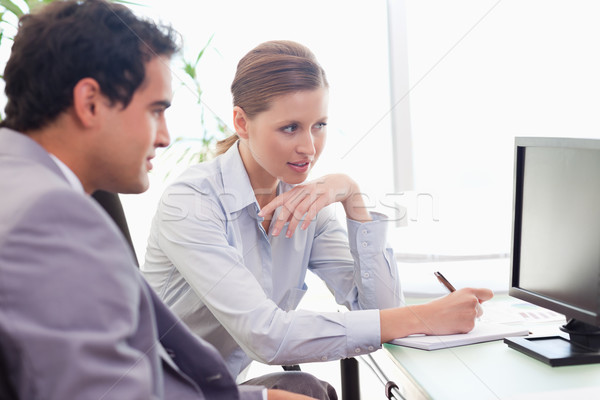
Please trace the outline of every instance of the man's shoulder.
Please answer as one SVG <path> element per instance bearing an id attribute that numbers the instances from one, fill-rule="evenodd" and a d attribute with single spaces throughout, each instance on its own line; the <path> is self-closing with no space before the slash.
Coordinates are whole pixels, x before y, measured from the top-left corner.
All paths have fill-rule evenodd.
<path id="1" fill-rule="evenodd" d="M 67 182 L 54 172 L 33 161 L 25 159 L 16 159 L 11 161 L 0 160 L 0 191 L 3 195 L 3 205 L 0 209 L 0 219 L 5 227 L 9 222 L 17 220 L 29 212 L 31 207 L 49 207 L 48 201 L 56 200 L 61 207 L 69 204 L 59 204 L 66 198 L 77 203 L 76 197 L 83 197 L 69 186 Z"/>
<path id="2" fill-rule="evenodd" d="M 7 155 L 5 155 L 0 158 L 0 192 L 5 193 L 4 200 L 8 198 L 13 199 L 30 198 L 33 196 L 43 194 L 44 192 L 62 188 L 69 189 L 70 187 L 65 178 L 38 161 L 31 158 Z"/>
<path id="3" fill-rule="evenodd" d="M 3 198 L 3 205 L 0 209 L 0 248 L 4 247 L 3 251 L 10 251 L 10 245 L 17 246 L 17 240 L 21 238 L 30 245 L 37 245 L 36 237 L 49 235 L 48 242 L 53 241 L 53 246 L 65 250 L 69 242 L 72 251 L 77 243 L 84 248 L 94 246 L 107 249 L 111 248 L 128 256 L 130 251 L 116 227 L 98 204 L 88 196 L 75 190 L 61 177 L 52 171 L 37 163 L 26 160 L 11 163 L 15 167 L 11 174 L 6 172 L 5 163 L 0 160 L 0 192 L 5 194 Z"/>
<path id="4" fill-rule="evenodd" d="M 55 248 L 74 248 L 78 245 L 83 247 L 112 248 L 120 252 L 128 253 L 129 249 L 117 229 L 104 212 L 90 197 L 74 190 L 68 186 L 60 185 L 47 185 L 43 184 L 36 187 L 29 187 L 25 190 L 15 191 L 6 196 L 3 206 L 0 210 L 0 247 L 9 246 L 20 238 L 32 245 L 37 246 L 36 238 L 47 236 L 46 243 L 52 242 Z"/>

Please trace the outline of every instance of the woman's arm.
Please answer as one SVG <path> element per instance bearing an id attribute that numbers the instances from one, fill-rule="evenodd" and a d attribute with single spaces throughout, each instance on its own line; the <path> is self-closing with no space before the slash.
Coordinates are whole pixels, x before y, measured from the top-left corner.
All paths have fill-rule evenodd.
<path id="1" fill-rule="evenodd" d="M 348 218 L 348 240 L 355 266 L 350 266 L 344 254 L 344 244 L 339 231 L 334 227 L 323 229 L 318 226 L 311 256 L 311 268 L 333 289 L 338 303 L 345 304 L 351 309 L 380 308 L 381 343 L 415 333 L 440 334 L 467 332 L 473 328 L 477 304 L 492 297 L 492 292 L 486 289 L 465 289 L 424 305 L 409 307 L 398 307 L 403 301 L 397 274 L 397 269 L 391 249 L 376 248 L 385 242 L 385 234 L 371 235 L 378 227 L 371 222 L 372 216 L 366 216 L 366 209 L 356 183 L 343 174 L 326 176 L 303 185 L 299 185 L 279 196 L 260 211 L 266 214 L 281 205 L 282 210 L 277 219 L 275 227 L 280 227 L 289 220 L 287 236 L 291 236 L 299 222 L 304 218 L 300 229 L 305 229 L 317 216 L 319 211 L 327 205 L 337 201 L 341 202 Z"/>
<path id="2" fill-rule="evenodd" d="M 325 281 L 336 297 L 336 301 L 352 310 L 358 310 L 387 308 L 400 306 L 403 300 L 392 248 L 386 248 L 387 221 L 384 215 L 368 213 L 357 183 L 345 174 L 332 174 L 294 187 L 264 206 L 259 215 L 269 215 L 278 207 L 282 207 L 272 226 L 272 235 L 278 235 L 285 222 L 289 222 L 285 237 L 291 238 L 298 226 L 305 230 L 311 223 L 316 222 L 315 238 L 312 244 L 309 268 Z M 328 206 L 338 201 L 343 205 L 347 218 L 348 229 L 347 233 L 339 224 Z"/>
<path id="3" fill-rule="evenodd" d="M 384 310 L 380 310 L 381 338 L 382 343 L 413 334 L 442 335 L 460 333 L 466 333 L 472 330 L 474 326 L 474 321 L 481 311 L 479 304 L 492 298 L 494 294 L 488 289 L 479 289 L 465 288 L 451 293 L 444 297 L 425 304 Z"/>
<path id="4" fill-rule="evenodd" d="M 182 296 L 189 296 L 183 303 L 191 305 L 185 315 L 201 312 L 205 306 L 251 358 L 270 364 L 299 363 L 343 358 L 351 354 L 366 353 L 379 346 L 379 314 L 377 310 L 363 311 L 351 315 L 302 311 L 284 311 L 268 297 L 256 276 L 245 266 L 244 256 L 261 258 L 260 243 L 250 243 L 246 241 L 244 246 L 234 237 L 236 228 L 246 240 L 250 235 L 250 229 L 258 229 L 254 214 L 250 224 L 234 228 L 234 224 L 241 224 L 242 215 L 248 216 L 254 204 L 234 215 L 226 216 L 223 205 L 216 202 L 214 197 L 202 192 L 191 186 L 182 184 L 168 188 L 159 206 L 152 230 L 147 257 L 151 264 L 167 263 L 173 265 L 193 290 L 173 290 L 180 299 L 166 298 L 168 304 L 180 301 Z M 161 251 L 154 261 L 154 255 L 157 244 Z M 157 265 L 157 269 L 169 269 Z M 167 279 L 158 277 L 157 282 Z"/>
<path id="5" fill-rule="evenodd" d="M 404 303 L 398 273 L 392 249 L 386 246 L 387 221 L 383 215 L 373 213 L 374 221 L 362 223 L 347 219 L 347 231 L 337 220 L 332 206 L 320 211 L 315 224 L 315 231 L 310 255 L 309 268 L 323 280 L 332 291 L 338 304 L 344 305 L 351 310 L 380 309 L 399 307 Z"/>

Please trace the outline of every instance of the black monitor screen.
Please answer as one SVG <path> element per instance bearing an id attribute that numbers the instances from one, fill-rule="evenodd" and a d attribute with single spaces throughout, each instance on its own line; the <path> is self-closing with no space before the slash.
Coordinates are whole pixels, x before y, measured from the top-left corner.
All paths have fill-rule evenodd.
<path id="1" fill-rule="evenodd" d="M 600 325 L 600 140 L 544 138 L 516 138 L 516 150 L 512 262 L 510 295 L 558 312 L 579 323 L 588 324 L 593 328 Z"/>
<path id="2" fill-rule="evenodd" d="M 544 295 L 594 316 L 598 306 L 598 291 L 600 264 L 600 151 L 587 149 L 532 147 L 525 149 L 525 160 L 523 181 L 519 287 Z"/>

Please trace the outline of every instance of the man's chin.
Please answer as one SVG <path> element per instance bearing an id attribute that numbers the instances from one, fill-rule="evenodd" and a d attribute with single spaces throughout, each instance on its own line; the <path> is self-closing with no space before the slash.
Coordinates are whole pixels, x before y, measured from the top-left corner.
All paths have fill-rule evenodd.
<path id="1" fill-rule="evenodd" d="M 107 185 L 107 188 L 103 189 L 104 190 L 115 193 L 128 194 L 139 194 L 145 192 L 149 187 L 149 181 L 146 176 L 146 179 L 142 179 L 136 182 L 123 183 L 119 183 L 111 185 Z"/>
<path id="2" fill-rule="evenodd" d="M 122 192 L 122 193 L 133 194 L 140 194 L 148 190 L 149 186 L 149 182 L 146 180 L 145 182 L 141 183 L 135 187 L 132 187 L 130 191 L 126 192 Z"/>

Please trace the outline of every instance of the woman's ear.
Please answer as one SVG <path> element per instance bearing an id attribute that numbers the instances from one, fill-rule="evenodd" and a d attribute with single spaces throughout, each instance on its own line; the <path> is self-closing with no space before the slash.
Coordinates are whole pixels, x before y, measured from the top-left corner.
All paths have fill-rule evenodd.
<path id="1" fill-rule="evenodd" d="M 242 108 L 236 105 L 233 109 L 233 120 L 235 131 L 240 138 L 244 139 L 248 139 L 248 118 L 246 114 Z"/>
<path id="2" fill-rule="evenodd" d="M 92 78 L 82 78 L 75 86 L 73 90 L 73 107 L 75 115 L 84 127 L 91 127 L 95 125 L 99 111 L 100 101 L 102 100 L 102 96 L 98 82 Z"/>

